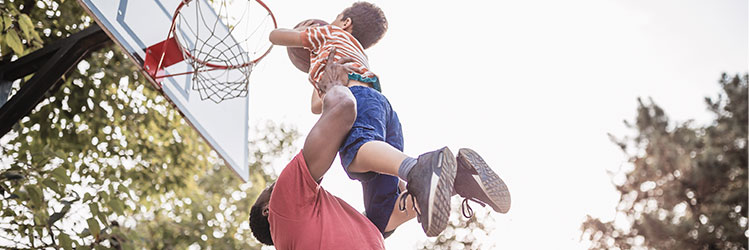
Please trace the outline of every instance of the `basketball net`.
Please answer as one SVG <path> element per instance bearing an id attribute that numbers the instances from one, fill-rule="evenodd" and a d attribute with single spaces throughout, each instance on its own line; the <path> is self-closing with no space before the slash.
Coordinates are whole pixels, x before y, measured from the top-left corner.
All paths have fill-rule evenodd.
<path id="1" fill-rule="evenodd" d="M 146 68 L 149 74 L 158 80 L 177 75 L 192 74 L 191 89 L 198 92 L 201 100 L 209 99 L 217 103 L 233 98 L 247 96 L 249 79 L 255 65 L 270 52 L 272 45 L 268 40 L 269 33 L 277 27 L 276 20 L 269 8 L 260 0 L 218 0 L 214 1 L 196 0 L 183 0 L 175 12 L 167 40 L 148 48 L 147 56 L 145 65 L 157 64 Z M 165 74 L 163 69 L 183 60 L 191 66 L 192 71 L 174 74 Z M 157 52 L 149 59 L 153 51 Z"/>

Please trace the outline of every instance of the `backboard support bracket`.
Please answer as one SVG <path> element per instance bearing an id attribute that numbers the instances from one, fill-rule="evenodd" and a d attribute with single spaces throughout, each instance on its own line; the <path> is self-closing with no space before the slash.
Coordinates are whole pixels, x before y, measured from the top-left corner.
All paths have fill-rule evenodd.
<path id="1" fill-rule="evenodd" d="M 34 74 L 27 82 L 23 83 L 19 90 L 0 107 L 0 137 L 5 136 L 19 120 L 25 116 L 50 93 L 57 89 L 63 81 L 63 76 L 67 74 L 84 58 L 92 52 L 113 42 L 98 25 L 95 24 L 66 38 L 60 39 L 12 62 L 7 62 L 0 65 L 0 82 L 5 83 L 13 82 L 30 74 Z"/>
<path id="2" fill-rule="evenodd" d="M 184 60 L 184 57 L 180 50 L 175 37 L 172 36 L 168 39 L 160 42 L 145 49 L 145 61 L 144 59 L 143 67 L 150 76 L 154 78 L 160 85 L 164 74 L 164 68 L 171 66 Z"/>

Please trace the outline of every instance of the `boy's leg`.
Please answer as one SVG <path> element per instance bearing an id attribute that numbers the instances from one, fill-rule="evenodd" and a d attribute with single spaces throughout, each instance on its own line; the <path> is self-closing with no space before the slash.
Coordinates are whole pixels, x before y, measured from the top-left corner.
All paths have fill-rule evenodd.
<path id="1" fill-rule="evenodd" d="M 461 148 L 457 156 L 458 168 L 454 188 L 456 193 L 467 199 L 472 200 L 482 205 L 487 204 L 491 206 L 496 212 L 507 213 L 511 205 L 511 198 L 510 193 L 506 185 L 503 181 L 488 165 L 478 153 L 473 150 L 466 148 Z"/>
<path id="2" fill-rule="evenodd" d="M 387 128 L 394 113 L 388 101 L 380 94 L 370 88 L 355 86 L 350 88 L 357 101 L 357 117 L 346 141 L 342 144 L 340 152 L 341 162 L 351 178 L 360 180 L 365 188 L 365 207 L 369 218 L 371 212 L 377 212 L 377 219 L 372 220 L 382 232 L 385 228 L 393 209 L 397 195 L 398 173 L 401 169 L 401 178 L 407 181 L 407 192 L 418 205 L 418 217 L 427 236 L 438 236 L 446 226 L 450 208 L 450 198 L 452 194 L 456 168 L 455 158 L 450 150 L 445 148 L 420 155 L 418 159 L 409 158 L 398 149 L 384 142 L 387 135 Z M 395 181 L 383 181 L 381 184 L 379 179 L 390 179 Z M 386 177 L 377 173 L 388 173 Z M 384 193 L 382 189 L 393 190 Z M 359 159 L 354 163 L 355 158 Z"/>
<path id="3" fill-rule="evenodd" d="M 427 236 L 433 237 L 438 235 L 446 228 L 450 209 L 450 199 L 453 193 L 453 188 L 457 167 L 454 155 L 448 148 L 444 148 L 420 155 L 413 163 L 405 179 L 407 183 L 407 194 L 414 197 L 418 212 L 419 220 Z M 400 166 L 406 164 L 408 157 L 393 147 L 386 143 L 375 141 L 369 141 L 360 147 L 348 171 L 370 171 L 392 175 L 398 175 Z M 399 215 L 395 213 L 390 216 Z"/>
<path id="4" fill-rule="evenodd" d="M 398 176 L 398 170 L 402 162 L 409 156 L 400 151 L 384 141 L 369 141 L 361 146 L 358 152 L 349 166 L 348 171 L 356 173 L 376 172 L 389 175 Z"/>
<path id="5" fill-rule="evenodd" d="M 417 214 L 411 199 L 404 199 L 402 205 L 399 201 L 394 205 L 393 211 L 390 217 L 385 230 L 386 234 L 388 232 L 392 233 L 396 228 L 409 220 L 415 218 Z M 402 193 L 398 196 L 399 200 L 403 196 L 408 194 L 402 192 L 406 192 L 406 183 L 401 180 L 399 186 Z M 400 208 L 404 208 L 406 210 L 401 210 Z"/>

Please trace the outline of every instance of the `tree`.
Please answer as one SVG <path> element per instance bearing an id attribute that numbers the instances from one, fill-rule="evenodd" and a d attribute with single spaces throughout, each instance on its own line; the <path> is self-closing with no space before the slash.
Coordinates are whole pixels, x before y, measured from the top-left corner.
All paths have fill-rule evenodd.
<path id="1" fill-rule="evenodd" d="M 184 249 L 191 245 L 224 249 L 259 248 L 249 230 L 248 221 L 249 206 L 273 175 L 270 160 L 293 153 L 291 144 L 299 134 L 289 127 L 270 123 L 256 133 L 264 136 L 253 141 L 251 184 L 242 184 L 192 128 L 184 121 L 176 110 L 139 74 L 137 69 L 115 45 L 93 53 L 78 65 L 77 70 L 64 78 L 64 83 L 42 102 L 9 133 L 0 140 L 0 248 L 17 249 L 61 248 L 68 249 L 113 248 Z M 68 0 L 16 1 L 1 2 L 0 53 L 4 62 L 23 56 L 42 46 L 96 24 L 75 1 Z M 24 82 L 20 80 L 14 83 L 15 90 Z"/>
<path id="2" fill-rule="evenodd" d="M 449 249 L 453 250 L 464 249 L 491 249 L 495 247 L 493 242 L 489 241 L 489 234 L 493 231 L 494 219 L 490 214 L 491 208 L 478 206 L 476 203 L 472 203 L 474 209 L 468 210 L 470 208 L 463 208 L 462 198 L 456 196 L 451 201 L 452 207 L 447 227 L 438 237 L 429 239 L 420 243 L 419 249 Z"/>
<path id="3" fill-rule="evenodd" d="M 659 249 L 747 249 L 747 187 L 747 97 L 747 85 L 749 75 L 730 77 L 724 74 L 719 82 L 723 92 L 715 98 L 705 98 L 708 109 L 716 118 L 710 125 L 696 126 L 692 122 L 676 123 L 670 122 L 665 112 L 652 101 L 645 103 L 639 100 L 638 115 L 634 124 L 626 124 L 636 132 L 636 136 L 613 140 L 630 158 L 631 169 L 626 172 L 626 181 L 616 186 L 621 195 L 617 210 L 627 227 L 617 227 L 621 223 L 605 222 L 589 216 L 582 226 L 582 236 L 592 241 L 591 249 L 608 249 L 612 248 L 627 249 L 636 248 Z"/>

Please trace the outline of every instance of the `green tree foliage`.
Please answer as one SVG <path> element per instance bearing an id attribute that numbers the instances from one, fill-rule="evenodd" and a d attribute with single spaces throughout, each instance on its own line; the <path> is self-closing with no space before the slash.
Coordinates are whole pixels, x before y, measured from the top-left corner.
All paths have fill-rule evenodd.
<path id="1" fill-rule="evenodd" d="M 35 4 L 35 1 L 26 1 L 22 3 L 4 3 L 0 4 L 0 52 L 3 56 L 4 61 L 8 61 L 6 57 L 14 55 L 21 56 L 27 54 L 32 50 L 43 47 L 43 41 L 38 28 L 43 27 L 43 22 L 39 21 L 35 23 L 31 20 L 40 20 L 38 15 L 32 18 L 32 15 L 37 15 L 42 13 L 31 13 L 31 5 Z"/>
<path id="2" fill-rule="evenodd" d="M 251 184 L 242 184 L 192 128 L 184 121 L 176 110 L 139 74 L 137 69 L 114 45 L 93 53 L 78 65 L 76 70 L 66 78 L 60 88 L 54 91 L 0 141 L 0 248 L 23 249 L 55 248 L 70 249 L 114 248 L 119 249 L 184 249 L 191 245 L 221 249 L 247 249 L 259 247 L 249 231 L 248 219 L 249 207 L 268 181 L 272 179 L 271 160 L 291 154 L 291 144 L 298 136 L 295 130 L 271 123 L 256 132 L 264 137 L 253 140 L 251 147 Z M 40 47 L 95 24 L 74 0 L 14 1 L 0 2 L 3 24 L 0 52 L 5 61 L 27 54 Z M 7 38 L 14 31 L 18 35 L 22 49 Z M 15 88 L 24 83 L 17 80 Z"/>
<path id="3" fill-rule="evenodd" d="M 640 102 L 635 123 L 627 125 L 636 131 L 636 136 L 613 140 L 630 156 L 631 169 L 626 172 L 626 181 L 616 187 L 621 194 L 617 210 L 622 223 L 604 222 L 589 216 L 582 226 L 582 236 L 592 242 L 591 249 L 627 249 L 636 248 L 659 249 L 747 249 L 747 196 L 747 114 L 747 89 L 748 75 L 731 77 L 724 74 L 719 82 L 723 92 L 715 98 L 706 98 L 707 108 L 717 117 L 711 124 L 704 126 L 695 126 L 690 122 L 676 124 L 670 121 L 663 110 L 651 101 L 647 103 Z"/>
<path id="4" fill-rule="evenodd" d="M 429 239 L 420 243 L 419 249 L 440 249 L 449 250 L 491 249 L 496 248 L 494 244 L 489 238 L 495 223 L 494 218 L 490 215 L 493 210 L 490 208 L 481 206 L 471 202 L 473 216 L 469 217 L 465 217 L 461 206 L 463 199 L 457 196 L 452 198 L 451 205 L 452 207 L 447 228 L 437 237 Z M 465 209 L 466 215 L 470 215 L 469 210 Z"/>

